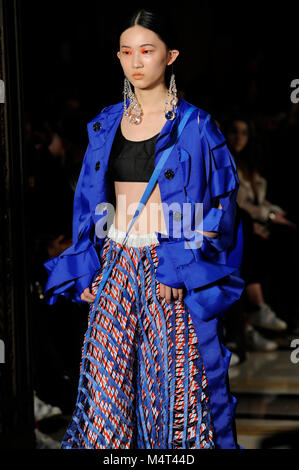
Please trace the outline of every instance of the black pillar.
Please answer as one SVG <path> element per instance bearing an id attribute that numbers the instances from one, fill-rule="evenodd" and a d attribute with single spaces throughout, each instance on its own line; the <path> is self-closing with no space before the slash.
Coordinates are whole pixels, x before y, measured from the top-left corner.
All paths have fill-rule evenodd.
<path id="1" fill-rule="evenodd" d="M 30 332 L 29 279 L 28 277 L 29 255 L 25 216 L 25 182 L 26 168 L 24 164 L 22 64 L 21 57 L 21 0 L 0 0 L 0 78 L 5 88 L 5 100 L 0 105 L 0 255 L 0 339 L 5 351 L 5 357 L 0 358 L 0 431 L 1 447 L 7 449 L 29 449 L 35 447 L 32 378 L 32 360 Z"/>

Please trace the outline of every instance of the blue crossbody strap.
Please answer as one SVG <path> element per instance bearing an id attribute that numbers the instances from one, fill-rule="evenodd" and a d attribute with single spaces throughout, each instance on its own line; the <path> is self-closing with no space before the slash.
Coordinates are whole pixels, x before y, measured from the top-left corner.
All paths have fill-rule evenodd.
<path id="1" fill-rule="evenodd" d="M 139 216 L 149 197 L 157 181 L 161 171 L 165 164 L 176 143 L 182 132 L 192 112 L 196 109 L 194 106 L 190 106 L 184 115 L 178 127 L 177 138 L 176 142 L 171 146 L 164 151 L 157 164 L 153 172 L 144 192 L 133 217 L 125 237 L 119 250 L 108 270 L 104 273 L 100 284 L 98 288 L 97 294 L 94 302 L 96 306 L 104 286 L 122 249 L 126 242 L 128 238 L 130 232 L 135 222 Z M 92 319 L 90 319 L 90 324 L 92 323 Z"/>
<path id="2" fill-rule="evenodd" d="M 152 174 L 148 184 L 143 194 L 138 206 L 132 219 L 126 235 L 123 241 L 123 245 L 126 242 L 130 231 L 141 212 L 157 181 L 160 173 L 176 143 L 165 150 L 162 155 L 159 161 Z M 183 117 L 178 127 L 178 132 L 177 137 L 178 139 L 182 131 L 185 126 L 188 119 L 193 110 L 197 108 L 191 106 L 186 112 Z"/>

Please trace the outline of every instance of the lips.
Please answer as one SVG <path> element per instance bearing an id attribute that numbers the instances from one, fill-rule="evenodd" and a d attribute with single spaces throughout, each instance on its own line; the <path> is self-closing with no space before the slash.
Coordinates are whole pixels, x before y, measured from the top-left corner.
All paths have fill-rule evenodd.
<path id="1" fill-rule="evenodd" d="M 142 74 L 134 74 L 133 77 L 137 79 L 139 78 L 143 78 L 145 76 Z"/>

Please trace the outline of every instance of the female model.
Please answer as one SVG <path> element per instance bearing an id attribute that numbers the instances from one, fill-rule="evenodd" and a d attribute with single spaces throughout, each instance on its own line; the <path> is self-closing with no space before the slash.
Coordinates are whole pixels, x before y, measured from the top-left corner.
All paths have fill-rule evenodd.
<path id="1" fill-rule="evenodd" d="M 230 395 L 227 376 L 230 354 L 221 343 L 220 317 L 241 294 L 243 287 L 239 274 L 242 247 L 241 228 L 235 217 L 235 200 L 238 184 L 235 165 L 222 135 L 209 114 L 176 97 L 175 77 L 172 73 L 168 91 L 165 82 L 166 69 L 179 57 L 167 22 L 154 13 L 142 10 L 133 15 L 122 30 L 118 55 L 125 77 L 124 102 L 107 107 L 88 124 L 89 143 L 76 189 L 74 202 L 73 245 L 59 256 L 46 262 L 49 277 L 45 292 L 48 303 L 52 304 L 60 293 L 76 301 L 90 302 L 89 320 L 83 346 L 78 395 L 74 413 L 62 443 L 62 448 L 162 448 L 238 448 L 234 427 L 235 398 Z M 123 244 L 135 210 L 154 171 L 158 170 L 167 153 L 167 158 L 156 183 L 139 216 Z M 203 227 L 197 215 L 197 204 L 203 209 Z M 112 203 L 114 208 L 112 224 L 108 213 Z"/>

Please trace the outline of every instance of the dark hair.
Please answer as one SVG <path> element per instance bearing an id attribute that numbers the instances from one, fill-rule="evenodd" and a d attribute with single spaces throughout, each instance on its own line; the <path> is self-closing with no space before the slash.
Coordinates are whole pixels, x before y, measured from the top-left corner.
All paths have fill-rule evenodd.
<path id="1" fill-rule="evenodd" d="M 254 123 L 251 117 L 245 113 L 237 112 L 224 122 L 223 123 L 222 129 L 225 136 L 232 130 L 233 126 L 236 121 L 241 121 L 246 123 L 248 128 L 248 141 L 244 149 L 236 155 L 230 147 L 230 149 L 236 161 L 237 166 L 244 171 L 244 172 L 250 180 L 253 176 L 254 172 L 262 173 L 263 171 L 262 147 L 256 131 Z"/>
<path id="2" fill-rule="evenodd" d="M 179 49 L 178 40 L 169 9 L 165 8 L 164 12 L 163 7 L 158 10 L 153 8 L 145 9 L 139 9 L 125 19 L 120 28 L 119 37 L 127 29 L 136 25 L 142 26 L 156 33 L 165 44 L 168 50 L 175 49 Z M 170 76 L 172 71 L 172 67 L 166 67 L 165 74 L 165 79 L 167 83 L 170 79 Z"/>
<path id="3" fill-rule="evenodd" d="M 156 33 L 159 37 L 166 45 L 169 50 L 174 49 L 178 49 L 178 41 L 171 19 L 169 10 L 166 17 L 166 10 L 164 14 L 163 8 L 158 10 L 150 8 L 151 9 L 139 9 L 129 16 L 121 26 L 121 30 L 119 36 L 127 29 L 136 25 L 142 26 Z"/>

